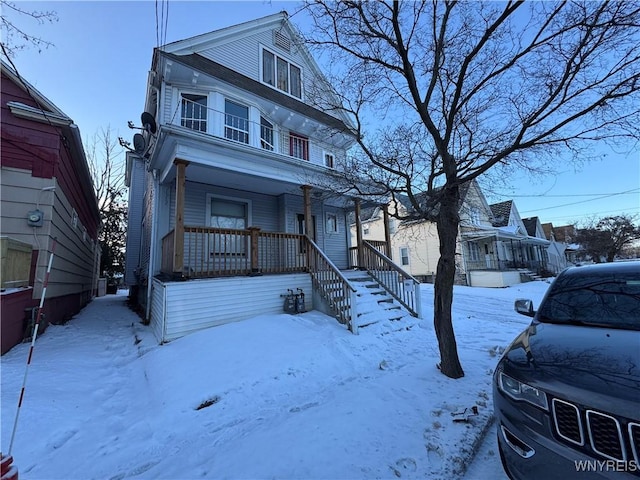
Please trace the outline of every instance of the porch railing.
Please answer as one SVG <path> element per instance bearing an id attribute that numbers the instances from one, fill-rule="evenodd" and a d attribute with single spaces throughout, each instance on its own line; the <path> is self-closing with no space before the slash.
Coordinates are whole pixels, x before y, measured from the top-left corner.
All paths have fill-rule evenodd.
<path id="1" fill-rule="evenodd" d="M 311 275 L 314 289 L 318 291 L 328 303 L 339 322 L 346 325 L 353 333 L 357 333 L 357 327 L 353 321 L 357 316 L 356 307 L 357 303 L 356 298 L 356 290 L 333 263 L 319 248 L 312 239 L 306 237 L 309 247 L 309 271 Z"/>
<path id="2" fill-rule="evenodd" d="M 202 226 L 184 226 L 184 263 L 182 272 L 175 272 L 173 262 L 174 254 L 174 231 L 169 232 L 162 240 L 162 272 L 170 274 L 180 274 L 188 278 L 200 278 L 268 273 L 291 273 L 307 271 L 306 239 L 303 235 L 274 232 L 262 232 L 259 228 L 251 227 L 247 229 L 226 229 Z"/>
<path id="3" fill-rule="evenodd" d="M 420 287 L 420 282 L 411 275 L 392 262 L 392 260 L 380 252 L 377 247 L 368 241 L 363 241 L 363 266 L 372 277 L 394 298 L 408 310 L 410 314 L 418 318 L 422 318 L 421 308 Z"/>
<path id="4" fill-rule="evenodd" d="M 371 240 L 367 240 L 367 244 L 368 243 L 385 256 L 389 256 L 387 245 L 386 241 Z M 350 268 L 358 268 L 358 246 L 354 247 L 349 247 L 349 264 Z"/>

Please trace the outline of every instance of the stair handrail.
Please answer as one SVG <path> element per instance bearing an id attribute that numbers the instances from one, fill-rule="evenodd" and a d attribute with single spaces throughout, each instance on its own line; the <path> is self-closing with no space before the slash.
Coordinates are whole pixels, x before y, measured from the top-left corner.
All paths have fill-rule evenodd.
<path id="1" fill-rule="evenodd" d="M 398 276 L 386 278 L 382 276 L 372 263 L 369 255 L 363 255 L 364 267 L 369 274 L 395 299 L 408 310 L 411 315 L 422 319 L 420 291 L 420 283 L 417 279 L 397 265 L 388 257 L 381 252 L 367 241 L 365 240 L 362 245 L 379 260 L 383 263 L 387 271 L 393 271 L 402 276 L 403 279 L 411 280 L 413 287 L 413 291 L 409 291 L 402 286 L 402 289 L 398 280 Z"/>
<path id="2" fill-rule="evenodd" d="M 355 311 L 356 305 L 355 299 L 356 289 L 328 257 L 309 236 L 305 235 L 307 243 L 315 258 L 309 258 L 308 266 L 314 287 L 329 303 L 340 323 L 347 325 L 349 329 L 355 333 L 356 326 L 352 320 L 357 316 Z M 326 269 L 317 268 L 321 262 Z M 328 288 L 332 285 L 337 288 Z M 323 273 L 328 275 L 323 277 Z"/>

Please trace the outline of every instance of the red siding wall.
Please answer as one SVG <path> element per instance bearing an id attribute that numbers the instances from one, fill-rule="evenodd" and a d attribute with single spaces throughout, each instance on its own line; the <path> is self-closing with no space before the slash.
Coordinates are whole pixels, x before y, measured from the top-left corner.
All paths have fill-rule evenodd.
<path id="1" fill-rule="evenodd" d="M 39 122 L 19 118 L 11 114 L 7 102 L 13 101 L 36 107 L 36 102 L 21 88 L 3 73 L 0 91 L 1 147 L 2 154 L 0 161 L 2 166 L 19 168 L 31 171 L 34 177 L 49 178 L 55 177 L 62 190 L 73 206 L 91 238 L 96 239 L 99 222 L 95 206 L 93 189 L 84 158 L 74 145 L 73 139 L 65 136 L 62 128 Z"/>
<path id="2" fill-rule="evenodd" d="M 5 353 L 23 340 L 25 323 L 25 309 L 37 306 L 37 303 L 32 298 L 32 289 L 28 288 L 10 293 L 3 294 L 0 298 L 0 314 L 2 334 L 1 337 L 1 354 Z"/>

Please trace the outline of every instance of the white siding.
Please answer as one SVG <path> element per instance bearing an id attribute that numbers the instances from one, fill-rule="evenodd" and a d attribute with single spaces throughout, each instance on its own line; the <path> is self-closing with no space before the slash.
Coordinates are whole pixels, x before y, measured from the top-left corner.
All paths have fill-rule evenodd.
<path id="1" fill-rule="evenodd" d="M 301 288 L 305 292 L 306 310 L 313 310 L 311 276 L 307 274 L 293 274 L 291 275 L 274 275 L 255 277 L 239 277 L 197 280 L 185 282 L 173 282 L 165 284 L 166 326 L 163 341 L 172 340 L 202 329 L 242 320 L 265 314 L 283 313 L 284 298 L 279 295 L 287 294 L 287 289 Z M 161 307 L 160 293 L 156 293 L 155 285 L 160 282 L 154 282 L 154 310 Z M 152 325 L 156 321 L 153 317 L 158 316 L 154 313 L 152 317 Z M 156 307 L 156 294 L 158 298 Z"/>
<path id="2" fill-rule="evenodd" d="M 142 227 L 144 215 L 144 199 L 145 177 L 144 161 L 141 159 L 135 159 L 132 157 L 131 181 L 130 182 L 128 202 L 128 216 L 126 248 L 125 271 L 124 281 L 126 285 L 135 285 L 136 281 L 134 273 L 135 269 L 140 266 L 140 258 Z"/>
<path id="3" fill-rule="evenodd" d="M 166 302 L 166 298 L 165 285 L 161 282 L 157 280 L 154 280 L 152 286 L 151 314 L 150 315 L 150 326 L 156 338 L 160 343 L 164 341 L 164 325 Z"/>

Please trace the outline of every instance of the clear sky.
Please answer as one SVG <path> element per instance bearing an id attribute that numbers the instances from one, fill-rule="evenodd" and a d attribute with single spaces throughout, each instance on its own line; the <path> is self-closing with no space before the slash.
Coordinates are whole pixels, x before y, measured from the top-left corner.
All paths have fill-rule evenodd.
<path id="1" fill-rule="evenodd" d="M 139 124 L 144 103 L 147 74 L 150 68 L 153 48 L 158 44 L 158 24 L 166 24 L 166 33 L 160 43 L 167 43 L 275 13 L 285 9 L 292 15 L 298 8 L 297 2 L 243 1 L 168 1 L 157 1 L 107 1 L 28 2 L 18 0 L 16 5 L 25 10 L 56 11 L 59 20 L 52 24 L 40 25 L 33 19 L 16 15 L 6 8 L 2 12 L 27 32 L 54 44 L 40 52 L 35 47 L 26 47 L 12 59 L 21 74 L 80 126 L 83 139 L 88 139 L 101 128 L 110 127 L 115 134 L 130 140 L 135 132 L 127 127 L 127 120 Z M 640 152 L 637 144 L 617 152 L 603 147 L 603 158 L 576 168 L 562 158 L 558 159 L 557 175 L 545 177 L 515 176 L 511 188 L 502 187 L 498 192 L 485 192 L 490 203 L 513 199 L 522 217 L 538 216 L 542 223 L 552 222 L 555 226 L 583 221 L 588 218 L 622 214 L 640 215 Z M 303 14 L 295 14 L 290 20 L 305 32 L 309 25 Z"/>

